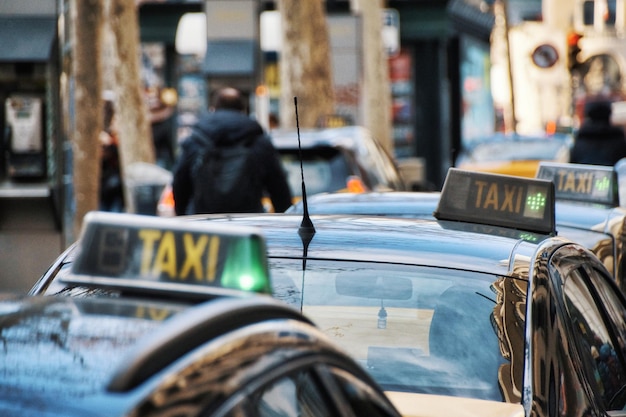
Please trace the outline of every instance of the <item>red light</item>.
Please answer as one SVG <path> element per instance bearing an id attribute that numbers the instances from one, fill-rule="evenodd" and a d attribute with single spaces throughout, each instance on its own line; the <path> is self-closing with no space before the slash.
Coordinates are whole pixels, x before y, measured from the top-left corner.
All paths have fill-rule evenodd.
<path id="1" fill-rule="evenodd" d="M 568 46 L 576 46 L 580 40 L 583 36 L 580 34 L 575 32 L 571 32 L 567 34 L 567 42 Z"/>

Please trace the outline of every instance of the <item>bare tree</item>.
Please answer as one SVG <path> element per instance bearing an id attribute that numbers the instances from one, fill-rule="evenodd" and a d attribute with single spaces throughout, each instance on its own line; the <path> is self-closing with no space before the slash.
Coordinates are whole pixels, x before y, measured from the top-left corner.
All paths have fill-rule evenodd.
<path id="1" fill-rule="evenodd" d="M 73 179 L 75 208 L 74 227 L 74 233 L 77 237 L 82 227 L 83 218 L 87 212 L 98 209 L 100 166 L 100 156 L 99 135 L 103 126 L 101 90 L 101 53 L 103 18 L 103 0 L 76 0 L 73 4 L 73 51 L 72 70 L 75 80 L 75 123 L 74 136 L 72 140 L 73 154 Z"/>
<path id="2" fill-rule="evenodd" d="M 323 0 L 279 0 L 277 4 L 281 16 L 283 45 L 280 60 L 281 91 L 280 110 L 281 118 L 280 123 L 282 127 L 295 127 L 296 123 L 293 97 L 298 97 L 299 113 L 299 123 L 301 127 L 314 127 L 320 118 L 334 112 L 334 97 L 329 37 Z"/>
<path id="3" fill-rule="evenodd" d="M 389 153 L 393 156 L 392 124 L 391 117 L 391 94 L 389 76 L 388 57 L 383 43 L 382 32 L 383 0 L 350 0 L 352 11 L 362 16 L 363 46 L 363 105 L 364 125 Z"/>
<path id="4" fill-rule="evenodd" d="M 119 129 L 119 148 L 122 176 L 124 180 L 126 211 L 135 212 L 131 191 L 128 186 L 127 175 L 128 167 L 136 162 L 155 163 L 155 151 L 151 133 L 151 128 L 148 115 L 148 108 L 144 98 L 141 74 L 141 54 L 137 5 L 135 0 L 110 0 L 109 16 L 110 26 L 113 33 L 117 60 L 115 67 L 115 80 L 116 110 Z"/>

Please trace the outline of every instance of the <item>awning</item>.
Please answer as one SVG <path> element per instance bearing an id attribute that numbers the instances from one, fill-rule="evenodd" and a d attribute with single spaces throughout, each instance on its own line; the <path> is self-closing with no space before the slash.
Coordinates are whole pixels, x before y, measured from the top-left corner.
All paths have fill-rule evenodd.
<path id="1" fill-rule="evenodd" d="M 11 16 L 13 17 L 0 17 L 0 62 L 45 62 L 50 59 L 53 42 L 56 36 L 56 17 Z"/>
<path id="2" fill-rule="evenodd" d="M 256 60 L 256 53 L 258 46 L 254 40 L 241 39 L 243 40 L 212 40 L 208 41 L 203 68 L 205 75 L 212 76 L 224 76 L 228 75 L 237 76 L 243 76 L 254 75 L 256 68 L 255 64 Z"/>

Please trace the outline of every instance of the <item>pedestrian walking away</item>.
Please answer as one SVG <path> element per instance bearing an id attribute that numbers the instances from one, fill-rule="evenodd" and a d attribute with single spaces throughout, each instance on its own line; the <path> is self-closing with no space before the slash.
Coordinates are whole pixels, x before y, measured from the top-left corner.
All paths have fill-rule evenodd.
<path id="1" fill-rule="evenodd" d="M 584 120 L 575 136 L 574 145 L 571 152 L 570 159 L 572 163 L 612 166 L 622 158 L 626 157 L 626 140 L 624 132 L 622 128 L 611 124 L 611 116 L 612 110 L 610 101 L 603 100 L 597 101 L 598 100 L 586 103 L 584 111 Z"/>
<path id="2" fill-rule="evenodd" d="M 245 102 L 240 91 L 234 88 L 227 87 L 217 91 L 211 107 L 208 112 L 201 115 L 197 123 L 193 126 L 191 134 L 182 142 L 179 156 L 173 169 L 173 191 L 176 215 L 213 213 L 263 212 L 262 197 L 266 195 L 270 198 L 275 211 L 283 212 L 291 205 L 291 193 L 284 168 L 267 132 L 264 131 L 260 124 L 247 115 Z"/>

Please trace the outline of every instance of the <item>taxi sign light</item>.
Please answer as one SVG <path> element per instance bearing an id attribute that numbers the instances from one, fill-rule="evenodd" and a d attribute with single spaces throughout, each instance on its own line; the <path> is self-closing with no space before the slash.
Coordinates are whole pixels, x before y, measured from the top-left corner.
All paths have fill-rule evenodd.
<path id="1" fill-rule="evenodd" d="M 437 219 L 462 221 L 466 222 L 506 227 L 533 232 L 556 235 L 554 209 L 554 185 L 550 181 L 497 174 L 468 171 L 455 168 L 450 168 L 444 184 L 438 206 L 434 214 Z"/>
<path id="2" fill-rule="evenodd" d="M 613 167 L 581 164 L 556 163 L 552 162 L 540 162 L 536 177 L 554 182 L 555 188 L 555 198 L 559 200 L 577 201 L 614 207 L 619 206 L 619 197 L 617 175 Z"/>
<path id="3" fill-rule="evenodd" d="M 195 222 L 129 214 L 91 212 L 85 217 L 83 230 L 79 243 L 79 250 L 69 275 L 64 280 L 81 285 L 94 285 L 120 289 L 132 287 L 136 289 L 196 293 L 212 293 L 224 289 L 271 293 L 265 241 L 258 229 L 228 226 L 206 222 Z"/>

